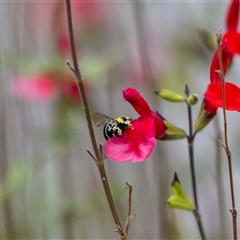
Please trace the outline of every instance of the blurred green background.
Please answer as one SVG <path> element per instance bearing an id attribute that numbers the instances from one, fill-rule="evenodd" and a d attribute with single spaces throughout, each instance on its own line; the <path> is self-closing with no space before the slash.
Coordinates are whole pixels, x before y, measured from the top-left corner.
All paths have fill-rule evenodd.
<path id="1" fill-rule="evenodd" d="M 0 151 L 0 239 L 117 239 L 115 228 L 95 163 L 87 153 L 85 148 L 92 148 L 82 107 L 73 76 L 66 64 L 67 59 L 71 60 L 67 38 L 65 5 L 64 1 L 5 1 L 0 3 Z M 183 95 L 186 83 L 192 92 L 199 94 L 199 102 L 193 109 L 194 119 L 196 118 L 209 77 L 209 69 L 213 53 L 204 47 L 199 38 L 198 29 L 206 29 L 214 36 L 218 29 L 225 30 L 225 19 L 228 2 L 164 1 L 73 1 L 73 14 L 79 63 L 92 112 L 99 112 L 113 117 L 125 115 L 135 118 L 137 114 L 122 96 L 122 88 L 127 87 L 135 87 L 155 110 L 159 111 L 167 120 L 188 131 L 187 110 L 184 103 L 169 103 L 157 97 L 153 92 L 165 88 Z M 107 159 L 105 165 L 113 195 L 122 223 L 126 221 L 128 206 L 128 192 L 125 188 L 125 181 L 129 182 L 133 187 L 132 210 L 137 214 L 130 223 L 129 239 L 200 239 L 194 218 L 191 213 L 169 209 L 165 203 L 171 193 L 171 181 L 176 170 L 186 193 L 192 198 L 187 143 L 186 139 L 169 142 L 160 142 L 150 158 L 140 163 L 117 163 Z M 208 239 L 229 239 L 231 235 L 230 201 L 227 164 L 222 148 L 217 149 L 218 122 L 222 130 L 222 113 L 219 109 L 217 118 L 196 137 L 195 146 L 196 169 L 200 210 Z M 240 181 L 239 168 L 239 118 L 237 113 L 228 113 L 229 138 L 233 161 L 237 208 L 240 199 L 239 188 Z M 239 60 L 236 58 L 227 78 L 239 85 Z M 98 142 L 105 142 L 101 129 L 96 129 Z M 219 183 L 219 166 L 222 171 L 222 176 Z M 224 157 L 217 156 L 217 150 Z"/>

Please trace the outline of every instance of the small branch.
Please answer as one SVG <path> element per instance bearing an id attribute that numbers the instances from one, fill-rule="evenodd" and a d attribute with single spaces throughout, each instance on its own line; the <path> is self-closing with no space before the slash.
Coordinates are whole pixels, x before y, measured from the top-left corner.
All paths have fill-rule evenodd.
<path id="1" fill-rule="evenodd" d="M 223 109 L 224 129 L 224 144 L 220 143 L 224 148 L 228 160 L 228 164 L 229 178 L 231 195 L 232 207 L 230 210 L 232 217 L 233 236 L 234 240 L 237 240 L 237 211 L 235 207 L 235 201 L 234 184 L 233 180 L 232 163 L 232 156 L 228 143 L 228 131 L 227 126 L 226 107 L 226 92 L 225 85 L 224 72 L 222 56 L 221 45 L 222 34 L 219 31 L 217 34 L 218 51 L 218 55 L 220 71 L 220 75 L 222 82 L 222 101 Z"/>
<path id="2" fill-rule="evenodd" d="M 224 148 L 225 152 L 227 151 L 226 147 L 222 141 L 220 140 L 218 140 L 218 143 Z"/>
<path id="3" fill-rule="evenodd" d="M 128 213 L 126 222 L 125 227 L 125 232 L 127 236 L 129 228 L 129 227 L 131 219 L 134 217 L 135 213 L 132 214 L 131 212 L 132 200 L 132 186 L 126 182 L 127 187 L 125 187 L 129 189 L 129 193 L 128 206 Z"/>
<path id="4" fill-rule="evenodd" d="M 97 162 L 97 160 L 89 148 L 86 149 L 86 150 L 88 154 L 92 157 L 95 162 Z"/>

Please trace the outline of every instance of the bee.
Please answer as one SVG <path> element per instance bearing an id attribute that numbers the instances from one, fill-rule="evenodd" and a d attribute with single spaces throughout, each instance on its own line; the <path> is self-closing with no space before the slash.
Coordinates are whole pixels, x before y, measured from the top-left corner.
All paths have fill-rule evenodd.
<path id="1" fill-rule="evenodd" d="M 127 128 L 131 128 L 132 127 L 131 122 L 134 121 L 130 118 L 126 116 L 116 117 L 115 119 L 107 116 L 103 114 L 99 113 L 94 113 L 93 112 L 92 117 L 94 123 L 97 127 L 104 126 L 103 129 L 103 133 L 106 140 L 113 137 L 120 137 Z"/>

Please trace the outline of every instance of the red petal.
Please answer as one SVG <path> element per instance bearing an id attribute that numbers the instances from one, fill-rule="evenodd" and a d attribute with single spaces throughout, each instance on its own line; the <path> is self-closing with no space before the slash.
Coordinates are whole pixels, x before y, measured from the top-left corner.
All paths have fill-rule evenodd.
<path id="1" fill-rule="evenodd" d="M 216 70 L 220 70 L 219 64 L 218 51 L 219 50 L 217 50 L 214 55 L 212 61 L 210 69 L 210 79 L 211 83 L 216 82 L 221 82 L 221 77 L 220 79 L 219 73 L 216 72 Z M 227 68 L 229 64 L 232 59 L 232 54 L 229 53 L 227 45 L 225 41 L 224 40 L 221 46 L 222 55 L 222 59 L 224 74 L 226 73 Z"/>
<path id="2" fill-rule="evenodd" d="M 154 122 L 156 135 L 155 137 L 157 138 L 161 138 L 164 134 L 166 132 L 167 128 L 163 121 L 165 119 L 160 118 L 156 113 L 152 111 L 152 118 Z"/>
<path id="3" fill-rule="evenodd" d="M 226 96 L 226 108 L 227 110 L 236 111 L 240 111 L 240 88 L 233 84 L 229 82 L 226 82 L 225 84 Z M 209 84 L 206 92 L 204 95 L 205 98 L 210 102 L 212 106 L 222 108 L 222 84 L 220 83 L 213 83 Z"/>
<path id="4" fill-rule="evenodd" d="M 207 112 L 204 114 L 207 114 L 207 116 L 211 117 L 215 116 L 218 108 L 213 106 L 212 105 L 207 99 L 204 99 L 204 110 Z"/>
<path id="5" fill-rule="evenodd" d="M 156 144 L 155 133 L 155 129 L 153 120 L 151 118 L 143 119 L 140 118 L 132 122 L 132 129 L 128 129 L 124 131 L 123 135 L 120 137 L 114 137 L 107 140 L 105 147 L 105 151 L 107 156 L 111 159 L 115 161 L 122 162 L 128 161 L 137 162 L 146 160 L 152 152 Z"/>
<path id="6" fill-rule="evenodd" d="M 240 54 L 240 33 L 233 31 L 229 31 L 231 32 L 227 32 L 223 37 L 223 39 L 225 39 L 227 43 L 227 46 L 229 50 L 229 52 L 236 54 Z"/>
<path id="7" fill-rule="evenodd" d="M 137 90 L 133 88 L 128 88 L 124 90 L 123 91 L 123 95 L 126 101 L 128 101 L 138 113 L 141 117 L 150 117 L 152 112 L 148 104 L 143 97 L 139 94 Z"/>
<path id="8" fill-rule="evenodd" d="M 230 6 L 229 7 L 227 14 L 227 21 L 226 19 L 227 29 L 228 31 L 232 30 L 235 31 L 237 29 L 239 17 L 239 0 L 232 0 L 232 2 Z"/>

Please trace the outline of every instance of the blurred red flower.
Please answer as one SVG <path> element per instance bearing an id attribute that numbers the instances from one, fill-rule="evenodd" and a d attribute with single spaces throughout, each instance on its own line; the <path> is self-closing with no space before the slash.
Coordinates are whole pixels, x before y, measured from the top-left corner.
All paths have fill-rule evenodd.
<path id="1" fill-rule="evenodd" d="M 113 137 L 107 140 L 105 147 L 106 155 L 111 159 L 115 161 L 122 162 L 128 161 L 137 162 L 143 161 L 147 159 L 152 152 L 156 144 L 156 138 L 162 137 L 167 129 L 163 121 L 155 112 L 151 110 L 148 104 L 138 92 L 135 88 L 128 88 L 123 91 L 123 95 L 126 101 L 128 101 L 138 113 L 141 116 L 135 120 L 131 122 L 132 127 L 125 130 L 121 137 Z"/>
<path id="2" fill-rule="evenodd" d="M 105 14 L 105 10 L 106 4 L 103 2 L 105 1 L 73 1 L 72 4 L 73 13 L 73 17 L 78 21 L 84 25 L 88 26 L 89 27 L 96 27 L 103 23 L 106 19 L 107 15 Z"/>
<path id="3" fill-rule="evenodd" d="M 15 96 L 22 99 L 35 100 L 48 100 L 57 94 L 57 90 L 55 83 L 49 79 L 49 77 L 43 76 L 38 75 L 40 76 L 35 75 L 37 76 L 25 76 L 17 77 L 14 79 L 14 83 L 12 85 L 12 90 Z"/>
<path id="4" fill-rule="evenodd" d="M 48 74 L 44 75 L 34 75 L 17 77 L 15 78 L 11 88 L 14 95 L 15 96 L 21 99 L 29 100 L 33 100 L 46 101 L 58 96 L 62 97 L 69 101 L 74 102 L 80 100 L 77 86 L 73 79 L 66 77 L 55 75 Z"/>
<path id="5" fill-rule="evenodd" d="M 67 33 L 65 32 L 60 32 L 58 36 L 57 35 L 56 43 L 57 49 L 62 56 L 67 57 L 71 52 L 69 38 Z"/>

